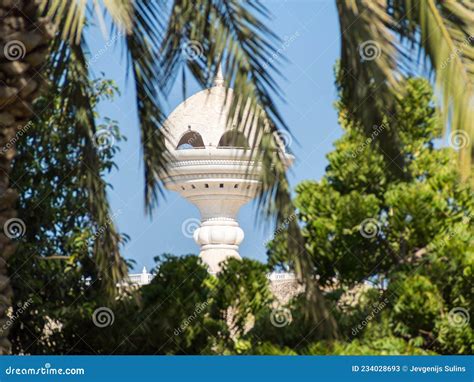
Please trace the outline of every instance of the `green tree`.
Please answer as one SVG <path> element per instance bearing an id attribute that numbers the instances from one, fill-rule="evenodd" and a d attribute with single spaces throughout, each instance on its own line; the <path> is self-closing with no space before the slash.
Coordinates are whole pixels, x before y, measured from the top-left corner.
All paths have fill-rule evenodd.
<path id="1" fill-rule="evenodd" d="M 137 325 L 129 340 L 138 347 L 136 351 L 127 346 L 133 353 L 148 354 L 208 354 L 212 352 L 212 347 L 218 345 L 218 331 L 225 331 L 225 323 L 213 320 L 209 313 L 212 297 L 213 284 L 212 279 L 198 257 L 194 256 L 175 257 L 168 255 L 157 258 L 156 275 L 151 284 L 141 288 L 142 306 L 135 318 Z"/>
<path id="2" fill-rule="evenodd" d="M 24 128 L 25 132 L 19 138 L 24 143 L 19 146 L 11 176 L 12 181 L 20 191 L 18 210 L 24 226 L 18 233 L 18 251 L 9 264 L 11 281 L 16 300 L 11 317 L 7 322 L 7 326 L 12 328 L 10 336 L 14 353 L 49 354 L 65 351 L 78 340 L 70 338 L 58 330 L 68 318 L 81 314 L 88 315 L 89 321 L 95 308 L 105 304 L 109 274 L 100 262 L 102 255 L 100 249 L 108 241 L 123 242 L 127 237 L 116 232 L 113 219 L 121 211 L 111 211 L 106 202 L 107 216 L 104 221 L 89 208 L 91 199 L 106 192 L 107 185 L 103 180 L 97 183 L 101 186 L 93 196 L 83 181 L 86 175 L 83 166 L 84 146 L 74 127 L 75 116 L 61 109 L 62 100 L 54 91 L 38 99 L 35 110 L 42 110 L 38 117 Z M 102 99 L 112 99 L 118 90 L 111 81 L 97 80 L 90 83 L 88 88 L 94 106 Z M 113 157 L 119 145 L 100 146 L 100 176 L 107 174 L 115 167 Z M 98 128 L 108 132 L 117 143 L 123 139 L 115 122 L 95 115 L 99 123 Z M 113 258 L 114 253 L 109 253 L 110 267 L 117 263 L 127 267 L 121 257 Z"/>
<path id="3" fill-rule="evenodd" d="M 297 187 L 296 204 L 307 250 L 311 254 L 313 274 L 325 288 L 327 297 L 333 301 L 333 308 L 343 337 L 350 341 L 354 336 L 374 340 L 374 331 L 385 333 L 378 338 L 399 338 L 411 346 L 442 353 L 471 353 L 474 342 L 472 325 L 473 305 L 471 283 L 474 262 L 473 241 L 473 228 L 474 196 L 471 188 L 462 182 L 456 167 L 456 152 L 450 148 L 441 147 L 434 141 L 442 135 L 430 85 L 423 79 L 409 79 L 404 86 L 405 97 L 398 100 L 396 108 L 396 125 L 392 117 L 384 119 L 383 124 L 374 128 L 370 137 L 364 136 L 348 112 L 344 92 L 338 106 L 341 124 L 345 131 L 344 136 L 335 143 L 335 150 L 328 155 L 329 164 L 322 181 L 305 181 Z M 388 164 L 386 159 L 378 150 L 381 130 L 397 129 L 400 137 L 400 151 L 405 165 L 398 176 L 386 170 Z M 284 232 L 269 245 L 270 264 L 284 266 L 291 260 L 286 254 L 286 241 Z M 368 292 L 362 288 L 355 302 L 344 307 L 343 301 L 349 290 L 371 284 Z M 354 332 L 354 327 L 373 310 L 377 311 L 367 328 Z M 373 306 L 383 303 L 380 311 Z"/>
<path id="4" fill-rule="evenodd" d="M 151 283 L 140 288 L 138 300 L 125 293 L 115 304 L 107 306 L 112 313 L 113 321 L 110 325 L 100 327 L 91 320 L 91 311 L 77 309 L 63 321 L 62 334 L 69 343 L 70 348 L 57 346 L 54 351 L 60 354 L 68 353 L 77 354 L 228 354 L 242 353 L 249 350 L 246 343 L 239 340 L 252 322 L 252 318 L 272 301 L 265 275 L 267 267 L 254 261 L 246 259 L 241 261 L 231 260 L 218 278 L 208 273 L 198 256 L 190 255 L 178 257 L 166 254 L 156 258 L 155 276 Z"/>

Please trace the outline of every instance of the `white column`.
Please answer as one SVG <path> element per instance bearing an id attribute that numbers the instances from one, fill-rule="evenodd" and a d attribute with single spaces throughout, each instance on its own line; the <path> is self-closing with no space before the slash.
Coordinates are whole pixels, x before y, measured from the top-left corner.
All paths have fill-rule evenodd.
<path id="1" fill-rule="evenodd" d="M 193 197 L 189 200 L 194 203 L 199 209 L 201 213 L 201 226 L 194 233 L 194 239 L 201 249 L 200 254 L 201 259 L 208 267 L 210 273 L 215 274 L 219 272 L 221 268 L 220 263 L 228 258 L 232 258 L 241 259 L 239 252 L 239 246 L 244 238 L 244 232 L 240 227 L 236 218 L 238 212 L 241 207 L 251 199 L 250 195 L 201 195 L 198 197 Z"/>

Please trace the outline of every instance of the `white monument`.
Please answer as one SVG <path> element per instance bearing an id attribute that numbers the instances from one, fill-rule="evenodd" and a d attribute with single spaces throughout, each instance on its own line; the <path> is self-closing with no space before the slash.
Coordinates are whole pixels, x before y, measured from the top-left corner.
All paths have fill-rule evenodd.
<path id="1" fill-rule="evenodd" d="M 224 81 L 220 69 L 211 88 L 200 91 L 182 102 L 169 116 L 164 125 L 168 139 L 166 144 L 172 156 L 167 169 L 167 174 L 161 177 L 167 189 L 178 192 L 185 198 L 198 207 L 201 214 L 201 226 L 194 231 L 194 239 L 201 248 L 200 257 L 208 267 L 210 272 L 215 274 L 220 270 L 219 263 L 230 257 L 240 259 L 238 248 L 245 236 L 236 219 L 239 209 L 256 196 L 260 186 L 259 176 L 262 169 L 261 164 L 253 159 L 251 147 L 257 139 L 255 133 L 255 124 L 247 113 L 245 125 L 242 121 L 228 121 L 229 109 L 233 95 L 233 91 L 224 87 Z M 283 144 L 279 144 L 279 149 L 289 166 L 294 157 L 285 153 Z"/>

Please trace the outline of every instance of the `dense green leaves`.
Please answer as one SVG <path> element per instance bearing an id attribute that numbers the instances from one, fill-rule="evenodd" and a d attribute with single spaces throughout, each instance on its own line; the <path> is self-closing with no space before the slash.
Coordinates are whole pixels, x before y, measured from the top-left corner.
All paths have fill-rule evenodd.
<path id="1" fill-rule="evenodd" d="M 217 331 L 224 328 L 219 327 L 219 322 L 214 322 L 209 316 L 209 311 L 212 300 L 212 284 L 207 271 L 196 256 L 190 256 L 178 257 L 166 256 L 158 260 L 156 272 L 156 276 L 150 285 L 143 287 L 141 291 L 142 299 L 142 308 L 131 318 L 137 328 L 129 335 L 129 340 L 136 344 L 138 353 L 149 354 L 197 354 L 211 352 L 212 338 L 217 336 Z"/>
<path id="2" fill-rule="evenodd" d="M 66 339 L 58 331 L 58 323 L 77 316 L 83 311 L 90 317 L 96 303 L 106 304 L 111 288 L 116 289 L 115 279 L 126 274 L 126 264 L 121 257 L 112 257 L 118 250 L 118 245 L 127 238 L 116 232 L 114 219 L 121 211 L 111 211 L 105 195 L 107 185 L 101 178 L 114 168 L 113 156 L 118 149 L 118 145 L 105 146 L 101 148 L 90 143 L 97 165 L 93 169 L 84 165 L 85 138 L 76 127 L 75 110 L 63 105 L 62 100 L 53 90 L 48 95 L 39 99 L 36 105 L 37 117 L 28 127 L 28 134 L 21 138 L 11 177 L 20 192 L 18 214 L 25 224 L 26 230 L 16 254 L 10 261 L 10 275 L 17 303 L 13 311 L 14 317 L 21 308 L 20 319 L 14 322 L 11 338 L 15 352 L 43 353 L 67 351 L 72 339 Z M 112 82 L 103 79 L 83 85 L 89 91 L 94 106 L 102 99 L 111 99 L 117 90 Z M 116 122 L 96 115 L 99 127 L 118 143 L 123 139 Z M 97 188 L 93 194 L 86 180 L 94 177 Z M 101 214 L 96 213 L 92 200 L 100 204 Z M 112 252 L 108 245 L 111 241 L 115 243 Z M 45 338 L 45 332 L 52 333 L 50 337 Z M 21 309 L 26 303 L 29 308 Z M 96 201 L 103 194 L 103 200 Z"/>
<path id="3" fill-rule="evenodd" d="M 319 182 L 307 181 L 298 186 L 296 201 L 308 251 L 312 257 L 314 275 L 327 289 L 327 298 L 335 302 L 334 312 L 344 337 L 353 338 L 355 326 L 373 311 L 378 310 L 368 326 L 387 328 L 377 341 L 397 337 L 428 351 L 462 353 L 472 351 L 472 312 L 473 305 L 471 284 L 473 268 L 473 223 L 472 219 L 474 196 L 471 189 L 462 183 L 456 168 L 456 153 L 450 148 L 437 148 L 435 141 L 441 133 L 433 105 L 430 87 L 425 80 L 410 79 L 403 88 L 406 96 L 398 101 L 395 108 L 401 155 L 405 164 L 398 175 L 386 171 L 387 161 L 379 152 L 379 135 L 373 133 L 369 141 L 353 121 L 347 118 L 345 98 L 339 103 L 340 119 L 346 134 L 335 143 L 336 150 L 328 155 L 329 163 L 325 177 Z M 278 236 L 269 246 L 269 259 L 272 264 L 284 265 L 290 260 L 286 254 L 285 240 Z M 362 290 L 351 308 L 341 311 L 341 302 L 353 288 Z M 355 330 L 359 341 L 369 340 L 364 330 Z M 389 119 L 380 129 L 391 129 L 395 120 Z M 378 292 L 370 297 L 365 290 L 370 284 L 369 293 Z M 364 307 L 363 300 L 368 298 L 372 302 Z M 383 309 L 374 308 L 382 303 Z"/>

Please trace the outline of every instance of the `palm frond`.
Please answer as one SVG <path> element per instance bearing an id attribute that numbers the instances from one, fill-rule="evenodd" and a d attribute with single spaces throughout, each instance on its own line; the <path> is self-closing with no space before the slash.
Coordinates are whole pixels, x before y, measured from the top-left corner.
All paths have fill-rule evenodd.
<path id="1" fill-rule="evenodd" d="M 69 39 L 74 42 L 78 43 L 84 26 L 87 4 L 87 0 L 74 1 L 50 0 L 42 0 L 40 8 L 45 14 L 57 27 L 60 26 L 62 27 L 57 29 L 60 30 L 62 38 L 65 40 Z"/>
<path id="2" fill-rule="evenodd" d="M 162 77 L 162 70 L 157 59 L 159 54 L 158 49 L 161 43 L 164 26 L 162 20 L 165 14 L 163 6 L 154 1 L 143 1 L 134 3 L 135 7 L 132 25 L 134 32 L 126 36 L 127 57 L 129 70 L 133 75 L 134 83 L 137 96 L 137 105 L 140 124 L 141 139 L 145 181 L 145 205 L 147 212 L 151 212 L 158 199 L 158 193 L 162 191 L 161 185 L 159 181 L 159 173 L 166 170 L 167 158 L 167 150 L 165 146 L 164 132 L 161 128 L 165 117 L 161 103 L 163 99 L 159 81 Z"/>
<path id="3" fill-rule="evenodd" d="M 429 62 L 436 81 L 436 85 L 442 95 L 440 104 L 446 122 L 444 126 L 451 126 L 451 136 L 463 133 L 465 137 L 460 152 L 461 171 L 464 177 L 468 176 L 472 166 L 474 135 L 474 40 L 474 15 L 472 2 L 464 1 L 440 1 L 429 0 L 421 2 L 413 2 L 413 21 L 418 24 L 420 35 L 418 48 L 420 52 Z"/>
<path id="4" fill-rule="evenodd" d="M 51 19 L 56 26 L 60 26 L 59 30 L 63 40 L 68 40 L 75 44 L 79 44 L 86 21 L 89 4 L 88 0 L 41 0 L 41 8 L 47 17 Z M 134 1 L 130 0 L 118 1 L 108 0 L 104 0 L 103 3 L 105 10 L 111 17 L 113 22 L 116 27 L 127 33 L 131 32 L 133 13 L 133 7 Z M 93 0 L 94 9 L 100 13 L 100 5 L 98 0 Z M 97 17 L 102 17 L 99 13 Z"/>
<path id="5" fill-rule="evenodd" d="M 156 204 L 161 187 L 159 181 L 158 173 L 166 169 L 166 152 L 164 141 L 163 132 L 160 128 L 164 118 L 161 105 L 162 99 L 158 80 L 161 69 L 157 61 L 159 54 L 158 48 L 161 42 L 167 14 L 164 3 L 149 0 L 141 1 L 126 0 L 122 1 L 112 1 L 108 0 L 103 3 L 106 12 L 112 17 L 111 29 L 125 32 L 118 35 L 123 39 L 117 39 L 125 44 L 126 52 L 128 73 L 132 74 L 137 97 L 137 105 L 139 117 L 145 176 L 145 204 L 147 212 L 151 212 L 152 206 Z M 70 42 L 71 47 L 79 45 L 82 29 L 88 20 L 82 15 L 86 14 L 87 2 L 81 2 L 71 1 L 71 8 L 68 1 L 52 1 L 44 2 L 46 15 L 52 17 L 61 32 L 62 40 Z M 95 13 L 102 11 L 96 0 L 93 1 Z M 60 77 L 64 73 L 58 69 L 56 75 Z"/>
<path id="6" fill-rule="evenodd" d="M 340 23 L 341 35 L 341 52 L 340 69 L 338 74 L 340 83 L 342 88 L 341 95 L 349 106 L 348 111 L 354 119 L 359 121 L 364 131 L 369 135 L 373 132 L 374 126 L 381 126 L 385 115 L 394 115 L 394 102 L 397 96 L 401 96 L 399 65 L 398 59 L 404 55 L 397 45 L 391 30 L 396 25 L 394 20 L 386 11 L 387 4 L 385 0 L 338 0 L 337 5 Z M 397 176 L 402 177 L 406 176 L 403 171 L 404 166 L 403 157 L 400 153 L 396 129 L 383 129 L 383 136 L 379 141 L 381 150 L 385 157 L 389 169 Z"/>
<path id="7" fill-rule="evenodd" d="M 63 103 L 61 107 L 67 113 L 76 117 L 76 145 L 82 149 L 82 159 L 78 164 L 79 177 L 82 185 L 88 193 L 88 208 L 91 218 L 91 223 L 103 230 L 100 240 L 94 240 L 93 247 L 93 260 L 100 278 L 99 282 L 109 296 L 113 297 L 117 292 L 116 284 L 124 279 L 127 275 L 127 266 L 124 260 L 120 255 L 121 236 L 116 231 L 106 193 L 107 185 L 102 178 L 100 160 L 94 137 L 96 130 L 94 115 L 95 105 L 91 102 L 87 63 L 83 50 L 86 45 L 85 40 L 79 46 L 57 39 L 53 45 L 53 51 L 50 64 L 53 81 L 52 87 L 60 92 Z"/>
<path id="8" fill-rule="evenodd" d="M 474 100 L 474 57 L 473 36 L 474 22 L 472 2 L 451 0 L 443 1 L 431 0 L 423 1 L 401 0 L 337 0 L 342 39 L 341 50 L 341 68 L 343 95 L 348 101 L 352 114 L 360 121 L 366 131 L 371 127 L 381 123 L 383 114 L 392 114 L 395 97 L 404 97 L 398 82 L 401 77 L 417 72 L 420 63 L 424 63 L 429 75 L 433 77 L 441 95 L 439 102 L 446 119 L 445 127 L 450 126 L 458 147 L 461 141 L 463 147 L 460 151 L 460 168 L 465 179 L 469 176 L 473 156 L 474 126 L 472 111 Z M 390 146 L 396 147 L 396 131 L 388 132 L 392 135 L 381 140 L 382 148 L 391 159 L 399 158 L 397 152 L 390 152 Z M 398 167 L 402 167 L 404 163 L 396 163 Z"/>
<path id="9" fill-rule="evenodd" d="M 123 31 L 128 34 L 132 33 L 134 13 L 135 13 L 134 5 L 135 1 L 125 0 L 118 1 L 114 0 L 103 0 L 103 3 L 106 10 L 111 17 L 115 26 Z M 98 3 L 98 0 L 94 0 L 94 3 Z"/>

